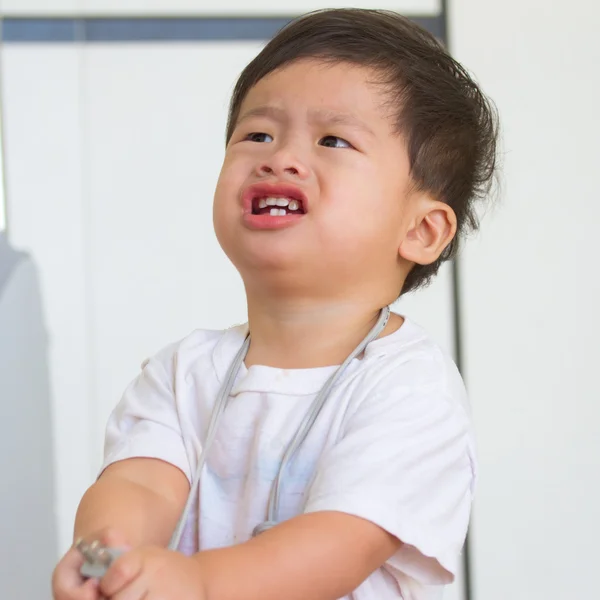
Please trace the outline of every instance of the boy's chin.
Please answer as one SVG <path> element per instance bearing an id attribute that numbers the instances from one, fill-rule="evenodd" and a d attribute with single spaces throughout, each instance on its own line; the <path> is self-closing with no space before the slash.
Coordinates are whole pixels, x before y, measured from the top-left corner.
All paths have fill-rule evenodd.
<path id="1" fill-rule="evenodd" d="M 298 273 L 298 266 L 300 258 L 299 254 L 287 253 L 278 253 L 259 251 L 261 252 L 245 251 L 230 257 L 231 261 L 240 273 L 257 273 L 266 277 L 275 276 L 279 274 L 285 275 L 287 273 Z"/>

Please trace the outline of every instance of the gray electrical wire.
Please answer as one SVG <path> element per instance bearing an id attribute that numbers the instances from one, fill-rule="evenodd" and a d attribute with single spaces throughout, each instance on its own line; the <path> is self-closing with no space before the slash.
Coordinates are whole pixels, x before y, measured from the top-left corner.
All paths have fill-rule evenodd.
<path id="1" fill-rule="evenodd" d="M 222 414 L 225 408 L 235 381 L 239 369 L 247 353 L 250 343 L 250 338 L 248 334 L 242 346 L 236 355 L 229 368 L 224 382 L 217 397 L 210 421 L 207 431 L 205 443 L 198 460 L 197 469 L 192 481 L 189 495 L 185 506 L 176 528 L 167 547 L 172 550 L 176 550 L 179 545 L 185 526 L 187 520 L 190 514 L 198 493 L 201 476 L 206 461 L 206 457 L 216 434 L 219 421 Z"/>
<path id="2" fill-rule="evenodd" d="M 279 470 L 271 490 L 268 506 L 266 522 L 259 525 L 255 528 L 253 535 L 260 533 L 277 524 L 279 511 L 280 488 L 283 474 L 287 466 L 308 435 L 320 413 L 332 389 L 341 378 L 352 361 L 364 351 L 368 344 L 378 337 L 385 327 L 389 319 L 390 311 L 389 307 L 385 307 L 381 312 L 377 323 L 369 333 L 328 380 L 315 399 L 303 421 L 289 445 L 282 459 Z"/>
<path id="3" fill-rule="evenodd" d="M 283 457 L 275 480 L 272 486 L 267 508 L 267 520 L 256 527 L 253 532 L 253 536 L 265 531 L 276 524 L 278 519 L 281 482 L 284 471 L 307 436 L 319 415 L 332 389 L 337 383 L 353 360 L 361 354 L 369 344 L 380 335 L 389 320 L 390 312 L 389 307 L 385 307 L 381 311 L 378 321 L 368 334 L 328 380 L 313 402 L 296 433 L 286 450 Z M 192 481 L 189 496 L 176 528 L 171 538 L 168 548 L 175 551 L 178 547 L 186 524 L 198 495 L 200 481 L 206 461 L 206 457 L 215 437 L 220 419 L 225 409 L 239 370 L 246 356 L 250 343 L 250 336 L 248 335 L 229 368 L 215 404 L 208 428 L 204 447 L 199 457 L 196 471 Z"/>

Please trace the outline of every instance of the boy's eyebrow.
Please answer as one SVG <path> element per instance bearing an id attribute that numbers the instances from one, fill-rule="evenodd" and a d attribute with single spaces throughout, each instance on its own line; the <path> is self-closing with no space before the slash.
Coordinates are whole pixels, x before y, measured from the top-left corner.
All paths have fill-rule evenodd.
<path id="1" fill-rule="evenodd" d="M 310 119 L 326 125 L 343 125 L 363 131 L 371 136 L 375 137 L 375 134 L 371 128 L 363 121 L 351 113 L 339 112 L 331 110 L 322 109 L 311 111 Z"/>
<path id="2" fill-rule="evenodd" d="M 247 111 L 242 114 L 238 119 L 238 123 L 246 119 L 253 117 L 267 117 L 277 121 L 285 121 L 285 111 L 277 107 L 269 105 L 261 105 Z"/>
<path id="3" fill-rule="evenodd" d="M 309 120 L 312 122 L 317 122 L 324 125 L 344 125 L 361 130 L 370 135 L 375 136 L 374 132 L 368 125 L 351 113 L 347 113 L 324 109 L 314 109 L 309 112 Z M 279 122 L 284 122 L 288 120 L 286 113 L 283 109 L 270 105 L 260 105 L 245 112 L 238 118 L 238 124 L 246 119 L 253 117 L 267 117 Z"/>

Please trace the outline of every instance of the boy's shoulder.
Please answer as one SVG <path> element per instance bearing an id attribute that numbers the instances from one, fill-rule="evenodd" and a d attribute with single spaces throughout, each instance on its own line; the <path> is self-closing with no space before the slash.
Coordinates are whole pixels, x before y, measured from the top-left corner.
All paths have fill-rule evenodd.
<path id="1" fill-rule="evenodd" d="M 458 374 L 458 370 L 451 355 L 422 327 L 408 317 L 404 317 L 404 321 L 402 325 L 396 332 L 372 342 L 365 353 L 368 358 L 379 358 L 383 368 L 404 371 L 408 369 L 414 374 L 414 378 L 419 380 L 423 383 L 432 382 L 432 378 L 437 381 Z"/>
<path id="2" fill-rule="evenodd" d="M 186 371 L 211 364 L 216 360 L 222 361 L 229 353 L 235 354 L 245 339 L 248 328 L 246 323 L 225 329 L 196 329 L 186 336 L 165 346 L 144 362 L 144 364 L 151 360 L 160 364 L 168 373 Z"/>
<path id="3" fill-rule="evenodd" d="M 469 413 L 469 407 L 466 391 L 462 377 L 451 355 L 439 345 L 436 341 L 425 329 L 409 318 L 405 318 L 403 325 L 395 332 L 390 335 L 372 342 L 365 353 L 367 360 L 365 375 L 369 380 L 376 382 L 371 390 L 375 395 L 389 393 L 392 389 L 406 396 L 429 394 L 460 404 Z"/>

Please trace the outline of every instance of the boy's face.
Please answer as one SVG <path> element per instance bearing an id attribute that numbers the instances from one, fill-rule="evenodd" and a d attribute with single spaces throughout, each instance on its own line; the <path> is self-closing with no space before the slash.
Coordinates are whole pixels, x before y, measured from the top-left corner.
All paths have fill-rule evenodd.
<path id="1" fill-rule="evenodd" d="M 398 249 L 408 229 L 411 208 L 408 200 L 409 162 L 403 139 L 393 131 L 393 122 L 385 108 L 386 97 L 379 86 L 372 83 L 376 74 L 369 69 L 344 63 L 332 65 L 315 60 L 300 60 L 268 75 L 252 88 L 242 104 L 238 120 L 229 143 L 215 195 L 214 212 L 215 231 L 222 247 L 247 282 L 250 277 L 275 277 L 299 287 L 314 286 L 315 291 L 344 293 L 351 286 L 388 285 L 398 294 L 399 262 Z"/>

